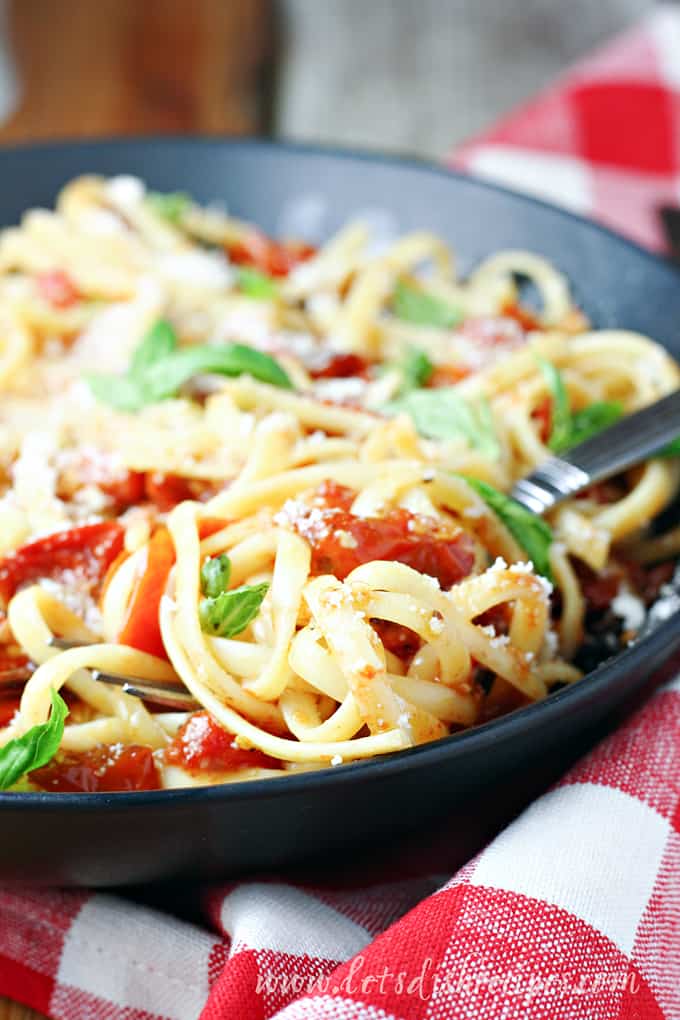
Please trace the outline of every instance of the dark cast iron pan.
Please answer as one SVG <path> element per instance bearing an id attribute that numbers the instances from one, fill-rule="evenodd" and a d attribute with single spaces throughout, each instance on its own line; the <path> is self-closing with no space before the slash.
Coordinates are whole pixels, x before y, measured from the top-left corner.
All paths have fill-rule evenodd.
<path id="1" fill-rule="evenodd" d="M 444 816 L 455 819 L 456 808 L 472 795 L 485 798 L 513 773 L 546 770 L 555 750 L 573 747 L 620 708 L 680 646 L 680 621 L 670 618 L 643 639 L 574 685 L 541 702 L 466 733 L 376 760 L 291 777 L 207 788 L 130 794 L 0 794 L 0 879 L 53 884 L 114 885 L 186 877 L 202 879 L 294 864 L 311 857 L 322 861 L 363 845 L 387 840 Z M 80 173 L 136 174 L 161 191 L 187 190 L 200 201 L 222 201 L 234 214 L 256 222 L 268 233 L 304 233 L 319 242 L 357 214 L 368 216 L 380 231 L 434 230 L 455 247 L 465 270 L 487 253 L 518 246 L 545 255 L 569 277 L 577 300 L 597 327 L 620 326 L 649 334 L 680 358 L 680 275 L 670 265 L 603 228 L 535 200 L 436 167 L 398 158 L 253 141 L 152 139 L 18 148 L 0 152 L 0 225 L 16 224 L 26 208 L 51 205 L 64 182 Z"/>

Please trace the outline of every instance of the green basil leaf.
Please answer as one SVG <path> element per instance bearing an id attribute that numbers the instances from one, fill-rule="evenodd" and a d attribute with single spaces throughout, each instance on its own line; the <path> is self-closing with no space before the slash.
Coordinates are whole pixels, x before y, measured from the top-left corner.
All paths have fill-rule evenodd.
<path id="1" fill-rule="evenodd" d="M 608 402 L 596 402 L 580 410 L 573 413 L 572 418 L 570 440 L 570 446 L 575 446 L 595 435 L 599 432 L 617 422 L 623 415 L 623 406 L 618 402 Z"/>
<path id="2" fill-rule="evenodd" d="M 58 749 L 63 735 L 65 718 L 68 714 L 68 708 L 65 702 L 53 688 L 51 694 L 51 713 L 47 722 L 33 727 L 22 736 L 9 741 L 0 751 L 0 790 L 6 790 L 11 787 L 28 772 L 46 765 L 53 757 Z"/>
<path id="3" fill-rule="evenodd" d="M 86 379 L 96 399 L 119 410 L 129 412 L 137 411 L 146 405 L 174 396 L 180 387 L 194 375 L 202 373 L 214 373 L 234 376 L 249 374 L 260 381 L 284 388 L 293 388 L 288 376 L 275 359 L 268 355 L 242 344 L 226 344 L 204 345 L 176 349 L 177 338 L 173 328 L 161 319 L 147 335 L 134 355 L 130 369 L 126 376 L 88 375 Z"/>
<path id="4" fill-rule="evenodd" d="M 552 580 L 549 555 L 552 538 L 552 532 L 549 526 L 543 519 L 526 509 L 516 501 L 483 481 L 466 475 L 461 475 L 465 480 L 497 515 L 518 543 L 525 551 L 537 572 Z"/>
<path id="5" fill-rule="evenodd" d="M 571 439 L 572 419 L 567 391 L 561 373 L 552 363 L 537 355 L 536 359 L 552 396 L 552 419 L 551 432 L 548 443 L 550 449 L 558 453 L 568 449 L 573 443 Z"/>
<path id="6" fill-rule="evenodd" d="M 275 281 L 268 275 L 252 267 L 242 266 L 236 269 L 236 276 L 239 289 L 247 296 L 257 300 L 273 300 L 279 296 L 279 289 Z"/>
<path id="7" fill-rule="evenodd" d="M 131 412 L 140 410 L 149 400 L 142 386 L 134 379 L 124 376 L 119 376 L 90 374 L 84 377 L 96 399 L 120 411 Z"/>
<path id="8" fill-rule="evenodd" d="M 151 191 L 146 195 L 146 202 L 157 215 L 174 225 L 179 225 L 184 215 L 194 203 L 188 194 L 181 192 L 164 193 Z"/>
<path id="9" fill-rule="evenodd" d="M 127 377 L 139 377 L 149 367 L 175 351 L 178 340 L 177 335 L 172 325 L 165 320 L 158 320 L 152 328 L 148 331 L 135 351 L 133 355 Z"/>
<path id="10" fill-rule="evenodd" d="M 396 288 L 393 303 L 394 314 L 400 319 L 418 325 L 430 326 L 445 329 L 452 328 L 458 325 L 463 319 L 463 314 L 460 309 L 435 296 L 399 281 Z"/>
<path id="11" fill-rule="evenodd" d="M 463 435 L 472 447 L 490 459 L 497 459 L 500 449 L 494 426 L 492 413 L 487 401 L 483 399 L 476 400 L 474 404 L 463 399 L 452 386 L 434 389 L 416 389 L 393 401 L 383 409 L 387 414 L 409 413 L 419 434 L 430 438 L 444 440 Z"/>
<path id="12" fill-rule="evenodd" d="M 424 386 L 429 380 L 434 370 L 434 365 L 423 350 L 412 345 L 406 351 L 401 363 L 397 366 L 401 376 L 401 384 L 399 390 L 400 396 L 413 390 Z"/>
<path id="13" fill-rule="evenodd" d="M 206 597 L 215 598 L 228 589 L 231 572 L 231 561 L 225 553 L 219 556 L 208 558 L 201 568 L 200 575 L 202 592 Z"/>
<path id="14" fill-rule="evenodd" d="M 655 453 L 655 456 L 665 458 L 680 457 L 680 435 Z"/>
<path id="15" fill-rule="evenodd" d="M 293 388 L 290 379 L 274 358 L 249 346 L 238 344 L 215 344 L 183 348 L 150 367 L 144 376 L 143 385 L 151 401 L 161 400 L 174 395 L 183 383 L 197 374 L 212 373 L 236 376 L 247 374 L 260 381 L 284 388 Z"/>
<path id="16" fill-rule="evenodd" d="M 215 598 L 205 598 L 199 607 L 199 617 L 202 630 L 211 635 L 231 638 L 241 633 L 258 614 L 264 598 L 270 585 L 265 582 L 254 585 L 244 585 L 230 591 L 223 592 Z"/>

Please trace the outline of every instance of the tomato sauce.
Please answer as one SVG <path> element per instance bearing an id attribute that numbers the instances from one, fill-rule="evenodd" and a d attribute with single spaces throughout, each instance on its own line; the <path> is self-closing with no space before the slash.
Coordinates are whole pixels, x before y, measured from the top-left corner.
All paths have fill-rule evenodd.
<path id="1" fill-rule="evenodd" d="M 151 749 L 142 745 L 100 745 L 86 752 L 68 752 L 61 754 L 47 765 L 30 773 L 29 778 L 32 783 L 49 792 L 115 792 L 155 790 L 160 788 L 160 777 Z"/>
<path id="2" fill-rule="evenodd" d="M 224 730 L 207 712 L 202 711 L 192 714 L 179 730 L 175 738 L 164 753 L 164 759 L 167 765 L 176 765 L 190 772 L 210 771 L 215 772 L 227 772 L 245 768 L 254 768 L 281 769 L 281 762 L 268 756 L 257 750 L 246 750 L 234 745 L 234 735 Z"/>
<path id="3" fill-rule="evenodd" d="M 124 528 L 116 521 L 105 521 L 57 532 L 27 544 L 0 560 L 0 602 L 6 605 L 20 586 L 41 579 L 47 578 L 58 581 L 67 574 L 74 573 L 79 581 L 94 589 L 100 584 L 109 566 L 122 550 L 124 538 Z"/>
<path id="4" fill-rule="evenodd" d="M 312 547 L 312 574 L 330 573 L 342 580 L 357 566 L 375 560 L 397 561 L 437 579 L 442 588 L 446 589 L 470 574 L 474 563 L 474 549 L 471 537 L 463 531 L 448 531 L 433 520 L 417 516 L 404 509 L 392 510 L 381 518 L 360 517 L 351 513 L 349 509 L 356 495 L 351 489 L 327 481 L 319 490 L 308 511 L 302 506 L 290 523 Z"/>
<path id="5" fill-rule="evenodd" d="M 75 304 L 80 300 L 81 296 L 75 283 L 67 273 L 61 270 L 51 270 L 36 274 L 35 279 L 36 288 L 41 297 L 56 309 L 65 309 Z"/>
<path id="6" fill-rule="evenodd" d="M 270 276 L 277 277 L 285 277 L 295 266 L 311 257 L 317 251 L 313 246 L 300 242 L 278 242 L 268 238 L 258 230 L 252 229 L 238 242 L 227 246 L 227 253 L 231 261 L 238 265 L 251 266 Z"/>

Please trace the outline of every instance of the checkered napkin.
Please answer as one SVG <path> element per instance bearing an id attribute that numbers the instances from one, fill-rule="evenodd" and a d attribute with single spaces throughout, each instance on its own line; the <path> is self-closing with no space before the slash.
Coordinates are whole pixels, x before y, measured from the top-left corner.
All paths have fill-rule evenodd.
<path id="1" fill-rule="evenodd" d="M 451 164 L 595 218 L 649 247 L 660 249 L 664 246 L 658 207 L 680 204 L 680 8 L 663 5 L 650 17 L 570 69 L 554 86 L 457 150 L 450 157 Z"/>
<path id="2" fill-rule="evenodd" d="M 265 878 L 185 892 L 201 921 L 191 923 L 129 899 L 86 892 L 0 889 L 0 992 L 62 1020 L 265 1020 L 454 1020 L 458 1018 L 521 1020 L 677 1020 L 680 1016 L 680 679 L 656 692 L 642 709 L 451 876 L 451 857 L 430 844 L 419 858 L 383 862 L 380 875 L 328 875 L 321 882 Z M 552 90 L 458 152 L 456 163 L 590 213 L 652 246 L 662 245 L 655 208 L 680 197 L 680 15 L 666 9 L 574 69 Z"/>

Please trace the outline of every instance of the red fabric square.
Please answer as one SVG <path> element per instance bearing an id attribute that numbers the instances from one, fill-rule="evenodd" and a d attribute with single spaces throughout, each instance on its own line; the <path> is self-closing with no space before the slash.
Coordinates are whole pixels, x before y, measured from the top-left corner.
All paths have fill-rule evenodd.
<path id="1" fill-rule="evenodd" d="M 629 82 L 611 82 L 577 86 L 571 91 L 570 99 L 580 138 L 580 153 L 585 160 L 593 163 L 653 174 L 671 174 L 676 168 L 674 136 L 675 122 L 672 100 L 668 90 L 659 85 Z"/>

